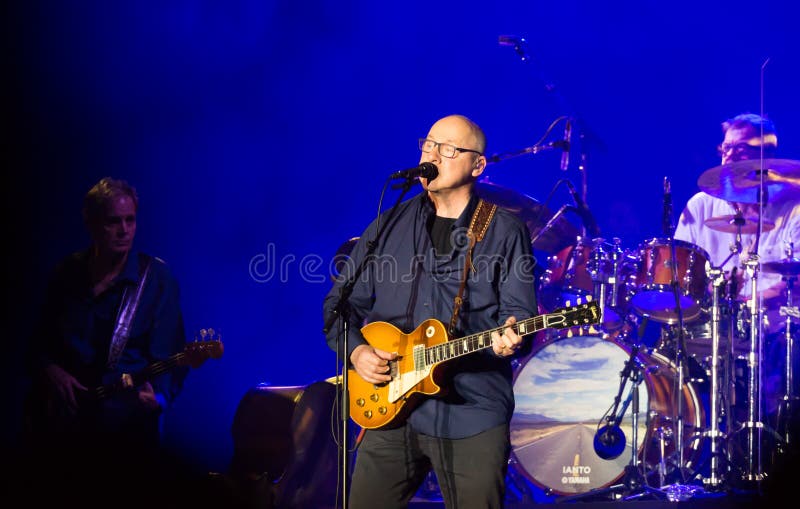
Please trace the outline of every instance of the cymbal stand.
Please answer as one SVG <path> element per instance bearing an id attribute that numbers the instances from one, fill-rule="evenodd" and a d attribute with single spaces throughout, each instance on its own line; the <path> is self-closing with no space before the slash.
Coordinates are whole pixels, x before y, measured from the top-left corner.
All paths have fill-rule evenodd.
<path id="1" fill-rule="evenodd" d="M 710 439 L 710 470 L 709 477 L 703 480 L 704 484 L 714 488 L 719 487 L 724 482 L 720 470 L 720 440 L 723 436 L 719 426 L 720 399 L 719 378 L 719 344 L 721 315 L 720 294 L 722 287 L 725 283 L 724 271 L 707 264 L 706 269 L 707 274 L 712 283 L 711 328 L 711 342 L 712 346 L 711 361 L 710 416 L 710 429 L 705 433 Z M 730 415 L 728 410 L 725 415 Z M 725 401 L 730 400 L 726 396 Z"/>
<path id="2" fill-rule="evenodd" d="M 781 278 L 786 282 L 787 305 L 780 312 L 786 316 L 784 333 L 785 341 L 785 391 L 783 400 L 779 406 L 778 413 L 777 429 L 782 438 L 784 452 L 788 451 L 790 447 L 794 447 L 794 437 L 790 435 L 794 429 L 791 424 L 796 407 L 797 398 L 794 393 L 793 372 L 793 342 L 792 317 L 800 318 L 800 311 L 797 306 L 792 306 L 793 300 L 793 287 L 797 276 L 792 275 Z M 787 251 L 787 258 L 793 260 L 793 243 L 790 242 Z"/>
<path id="3" fill-rule="evenodd" d="M 742 427 L 747 431 L 746 448 L 747 459 L 742 479 L 746 481 L 761 482 L 764 478 L 761 451 L 761 444 L 764 428 L 762 420 L 761 387 L 762 374 L 760 361 L 763 357 L 761 344 L 763 317 L 757 289 L 759 266 L 759 256 L 755 253 L 751 253 L 744 264 L 751 280 L 751 294 L 748 303 L 751 321 L 750 334 L 750 349 L 747 360 L 748 366 L 748 386 L 747 397 L 748 409 L 747 420 Z"/>
<path id="4" fill-rule="evenodd" d="M 716 268 L 709 263 L 706 264 L 706 273 L 712 284 L 711 323 L 711 337 L 712 351 L 711 355 L 710 428 L 705 434 L 710 440 L 710 476 L 702 481 L 711 488 L 719 488 L 723 482 L 720 464 L 721 453 L 720 440 L 726 436 L 720 429 L 720 417 L 721 405 L 725 405 L 723 412 L 726 417 L 727 423 L 725 431 L 730 432 L 731 415 L 730 417 L 730 372 L 733 353 L 733 323 L 729 323 L 728 350 L 724 365 L 724 377 L 725 397 L 721 398 L 719 369 L 720 349 L 720 333 L 721 311 L 720 296 L 726 282 L 723 269 L 730 259 L 739 255 L 742 249 L 741 232 L 744 221 L 741 211 L 737 208 L 733 224 L 737 226 L 735 241 L 730 247 L 731 254 Z M 735 288 L 735 268 L 731 278 L 731 286 Z M 731 301 L 735 298 L 735 294 L 729 296 L 728 307 L 731 311 Z M 733 318 L 730 312 L 729 319 Z"/>

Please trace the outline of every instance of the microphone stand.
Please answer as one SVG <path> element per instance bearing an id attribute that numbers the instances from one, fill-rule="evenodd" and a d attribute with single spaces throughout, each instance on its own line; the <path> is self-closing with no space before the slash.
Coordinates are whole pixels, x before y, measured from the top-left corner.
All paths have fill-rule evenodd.
<path id="1" fill-rule="evenodd" d="M 679 284 L 677 270 L 677 259 L 673 232 L 672 218 L 668 217 L 664 222 L 665 230 L 669 225 L 669 231 L 663 232 L 668 235 L 670 255 L 669 264 L 671 271 L 671 286 L 675 302 L 675 310 L 677 317 L 677 324 L 678 334 L 676 338 L 675 364 L 678 376 L 677 385 L 677 397 L 675 422 L 676 428 L 675 432 L 678 463 L 679 483 L 685 482 L 684 471 L 684 417 L 683 413 L 684 399 L 683 395 L 685 372 L 685 357 L 686 353 L 683 313 L 679 291 Z M 665 191 L 669 192 L 669 183 L 665 177 Z"/>
<path id="2" fill-rule="evenodd" d="M 531 245 L 534 245 L 543 234 L 550 230 L 560 216 L 564 214 L 567 211 L 573 211 L 576 209 L 574 207 L 567 205 L 562 205 L 558 210 L 536 234 L 531 241 Z"/>
<path id="3" fill-rule="evenodd" d="M 341 344 L 337 344 L 337 353 L 341 351 L 344 358 L 342 364 L 342 373 L 339 378 L 342 386 L 339 393 L 340 429 L 340 445 L 339 452 L 342 470 L 341 481 L 341 494 L 342 508 L 346 509 L 348 505 L 350 467 L 349 434 L 349 392 L 348 388 L 349 378 L 348 368 L 349 362 L 348 358 L 351 309 L 349 299 L 356 283 L 370 261 L 381 237 L 387 228 L 399 205 L 415 181 L 417 177 L 406 177 L 403 183 L 395 185 L 392 189 L 402 189 L 393 207 L 387 212 L 383 225 L 376 234 L 375 238 L 368 242 L 366 252 L 355 272 L 340 289 L 339 298 L 336 305 L 326 320 L 322 332 L 327 335 L 334 323 L 338 320 L 340 324 L 340 333 L 336 341 L 341 340 Z"/>
<path id="4" fill-rule="evenodd" d="M 594 441 L 595 451 L 601 459 L 612 460 L 621 454 L 625 446 L 625 435 L 619 426 L 629 405 L 632 405 L 631 414 L 632 429 L 631 444 L 631 460 L 625 468 L 622 482 L 605 488 L 599 488 L 580 494 L 561 497 L 555 500 L 556 503 L 572 501 L 592 496 L 621 491 L 626 491 L 630 493 L 621 500 L 629 500 L 642 497 L 647 494 L 654 494 L 662 498 L 668 496 L 665 492 L 648 486 L 641 471 L 638 456 L 639 385 L 644 380 L 642 367 L 636 358 L 640 347 L 635 343 L 631 349 L 629 358 L 620 374 L 620 385 L 611 410 L 604 419 L 609 423 L 601 428 L 599 422 Z M 627 380 L 631 380 L 631 387 L 627 397 L 618 415 L 617 411 Z M 619 451 L 610 448 L 621 442 L 623 448 Z M 629 494 L 638 490 L 645 490 L 640 493 Z"/>
<path id="5" fill-rule="evenodd" d="M 487 158 L 487 164 L 496 163 L 528 154 L 536 154 L 545 151 L 560 148 L 563 143 L 561 140 L 544 145 L 535 145 L 512 152 L 506 152 L 492 155 Z"/>

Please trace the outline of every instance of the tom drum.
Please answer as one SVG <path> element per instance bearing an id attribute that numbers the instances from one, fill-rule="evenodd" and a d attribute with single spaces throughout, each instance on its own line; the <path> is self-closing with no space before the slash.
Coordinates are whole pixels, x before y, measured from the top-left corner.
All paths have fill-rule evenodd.
<path id="1" fill-rule="evenodd" d="M 709 258 L 705 250 L 691 243 L 675 239 L 653 238 L 639 246 L 638 269 L 634 279 L 630 302 L 632 308 L 641 315 L 647 315 L 653 320 L 670 324 L 678 322 L 675 294 L 672 283 L 674 277 L 677 283 L 679 300 L 684 322 L 691 321 L 699 317 L 706 296 L 708 279 L 705 270 L 705 265 Z M 672 247 L 674 243 L 674 257 L 672 255 Z"/>

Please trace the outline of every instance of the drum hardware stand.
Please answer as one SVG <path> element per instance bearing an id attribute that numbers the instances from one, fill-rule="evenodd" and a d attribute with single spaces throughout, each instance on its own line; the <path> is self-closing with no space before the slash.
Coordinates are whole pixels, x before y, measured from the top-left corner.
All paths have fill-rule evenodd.
<path id="1" fill-rule="evenodd" d="M 720 458 L 722 454 L 720 450 L 720 439 L 725 438 L 725 434 L 720 430 L 719 423 L 720 403 L 722 398 L 727 408 L 724 412 L 729 423 L 730 417 L 729 397 L 721 398 L 721 392 L 719 386 L 719 346 L 721 313 L 720 298 L 720 293 L 725 282 L 724 273 L 722 269 L 723 264 L 718 268 L 714 268 L 707 262 L 706 271 L 713 284 L 711 315 L 711 331 L 712 351 L 711 355 L 710 428 L 704 435 L 710 438 L 710 473 L 708 478 L 703 479 L 704 484 L 712 488 L 720 488 L 724 481 L 724 475 L 721 471 L 720 464 Z M 726 364 L 724 381 L 728 390 L 728 361 Z M 729 336 L 729 351 L 733 346 L 733 338 Z M 730 427 L 726 427 L 726 431 L 730 431 Z M 735 250 L 728 259 L 734 255 Z"/>
<path id="2" fill-rule="evenodd" d="M 751 322 L 750 333 L 750 350 L 748 354 L 748 410 L 747 421 L 743 424 L 742 429 L 747 431 L 746 446 L 746 462 L 742 480 L 759 482 L 763 480 L 764 476 L 761 453 L 761 443 L 764 427 L 761 417 L 762 410 L 761 399 L 761 370 L 760 361 L 763 357 L 761 348 L 762 314 L 757 289 L 759 262 L 758 254 L 751 253 L 745 263 L 745 268 L 750 276 L 751 284 L 751 294 L 748 304 Z"/>
<path id="3" fill-rule="evenodd" d="M 792 318 L 800 319 L 800 309 L 796 306 L 792 306 L 793 298 L 793 287 L 797 277 L 792 275 L 781 278 L 786 282 L 787 305 L 781 307 L 781 314 L 787 317 L 784 331 L 785 343 L 785 390 L 784 397 L 778 408 L 777 428 L 782 439 L 783 453 L 794 447 L 795 438 L 792 434 L 793 430 L 792 421 L 797 410 L 797 397 L 794 390 L 793 373 L 793 343 Z M 793 243 L 789 242 L 787 249 L 787 258 L 793 261 Z"/>
<path id="4" fill-rule="evenodd" d="M 683 414 L 684 400 L 683 392 L 685 376 L 685 360 L 686 354 L 683 312 L 680 301 L 678 276 L 677 275 L 677 259 L 673 237 L 669 237 L 670 250 L 671 284 L 675 301 L 675 310 L 677 314 L 677 320 L 678 332 L 675 353 L 675 364 L 678 376 L 676 386 L 677 399 L 675 420 L 674 421 L 675 427 L 676 446 L 678 458 L 678 465 L 679 479 L 681 483 L 685 481 L 684 470 L 684 418 Z"/>
<path id="5" fill-rule="evenodd" d="M 592 240 L 593 248 L 587 261 L 586 268 L 593 282 L 593 295 L 600 304 L 602 324 L 606 321 L 606 306 L 616 311 L 618 308 L 619 295 L 620 265 L 624 255 L 621 245 L 621 239 L 613 237 L 613 245 L 608 253 L 604 248 L 605 238 L 597 237 Z M 608 263 L 610 260 L 610 268 Z"/>
<path id="6" fill-rule="evenodd" d="M 608 280 L 608 283 L 611 287 L 611 291 L 610 306 L 613 308 L 618 308 L 619 294 L 620 265 L 624 254 L 621 245 L 621 239 L 617 237 L 612 238 L 613 246 L 611 253 L 611 258 L 612 266 L 611 275 Z"/>
<path id="7" fill-rule="evenodd" d="M 626 484 L 630 490 L 643 490 L 642 492 L 629 495 L 623 498 L 625 501 L 639 498 L 648 494 L 655 494 L 660 497 L 669 497 L 666 493 L 660 489 L 653 488 L 648 485 L 642 471 L 641 466 L 638 460 L 638 427 L 639 405 L 639 385 L 643 380 L 642 367 L 634 360 L 630 378 L 632 383 L 631 391 L 632 399 L 631 421 L 632 425 L 632 430 L 631 461 L 625 468 L 625 480 Z M 663 486 L 664 478 L 662 473 L 664 468 L 664 457 L 663 440 L 660 458 L 659 473 L 661 481 L 659 486 Z"/>
<path id="8" fill-rule="evenodd" d="M 593 292 L 595 300 L 599 302 L 601 314 L 601 325 L 606 318 L 607 293 L 607 284 L 610 282 L 607 276 L 604 263 L 606 256 L 603 246 L 605 239 L 599 237 L 592 239 L 593 247 L 587 262 L 586 267 L 593 282 Z"/>

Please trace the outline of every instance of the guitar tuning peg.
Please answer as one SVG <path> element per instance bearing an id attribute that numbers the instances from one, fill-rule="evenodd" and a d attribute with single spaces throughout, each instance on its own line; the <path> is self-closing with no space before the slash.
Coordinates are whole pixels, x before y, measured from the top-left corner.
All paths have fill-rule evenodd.
<path id="1" fill-rule="evenodd" d="M 571 305 L 571 303 L 568 299 L 565 303 L 565 307 L 570 307 Z"/>
<path id="2" fill-rule="evenodd" d="M 199 330 L 200 338 L 204 340 L 207 334 L 208 333 L 206 329 L 201 329 Z M 198 338 L 194 339 L 197 340 L 197 339 Z"/>
<path id="3" fill-rule="evenodd" d="M 587 303 L 588 303 L 592 302 L 593 298 L 594 297 L 590 294 L 585 296 L 586 302 Z"/>
<path id="4" fill-rule="evenodd" d="M 215 331 L 213 328 L 209 328 L 208 331 L 209 335 L 209 339 L 214 339 L 215 337 Z"/>

